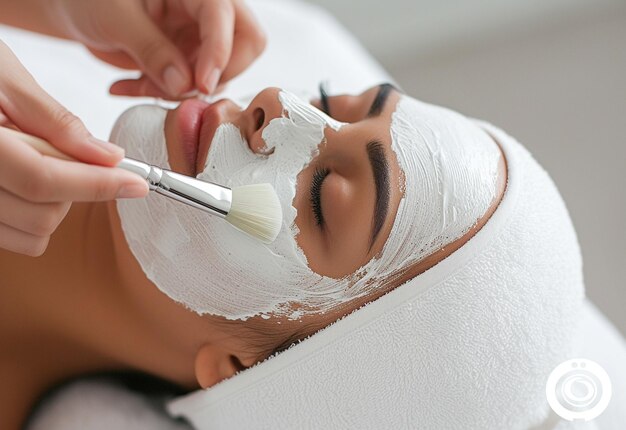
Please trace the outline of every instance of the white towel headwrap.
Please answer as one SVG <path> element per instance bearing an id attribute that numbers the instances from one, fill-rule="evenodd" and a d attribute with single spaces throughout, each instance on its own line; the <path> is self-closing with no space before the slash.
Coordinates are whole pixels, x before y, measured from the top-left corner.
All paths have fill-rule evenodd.
<path id="1" fill-rule="evenodd" d="M 434 267 L 290 349 L 210 389 L 193 393 L 169 403 L 169 413 L 185 417 L 199 429 L 355 428 L 364 429 L 397 428 L 524 429 L 543 424 L 550 410 L 544 393 L 548 375 L 557 364 L 572 357 L 577 323 L 581 314 L 584 292 L 580 252 L 576 236 L 564 203 L 549 176 L 520 144 L 493 125 L 478 123 L 501 145 L 507 161 L 509 182 L 503 200 L 489 221 L 469 242 Z"/>

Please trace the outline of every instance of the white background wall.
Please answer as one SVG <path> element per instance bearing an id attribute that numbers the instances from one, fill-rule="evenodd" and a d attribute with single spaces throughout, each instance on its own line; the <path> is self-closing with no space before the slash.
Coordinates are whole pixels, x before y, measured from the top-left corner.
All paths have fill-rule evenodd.
<path id="1" fill-rule="evenodd" d="M 626 335 L 626 2 L 617 0 L 310 0 L 330 10 L 383 64 L 397 80 L 406 92 L 420 99 L 450 107 L 471 116 L 486 119 L 502 127 L 526 145 L 555 180 L 569 208 L 581 242 L 588 295 Z"/>

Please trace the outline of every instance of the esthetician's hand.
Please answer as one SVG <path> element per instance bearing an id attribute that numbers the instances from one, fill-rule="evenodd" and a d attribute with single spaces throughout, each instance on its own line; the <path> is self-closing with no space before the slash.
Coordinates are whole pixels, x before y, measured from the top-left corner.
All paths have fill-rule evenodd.
<path id="1" fill-rule="evenodd" d="M 104 166 L 114 166 L 123 156 L 123 150 L 115 145 L 95 139 L 80 121 L 57 102 L 40 87 L 7 46 L 0 41 L 0 248 L 32 256 L 39 256 L 45 251 L 50 237 L 68 212 L 72 201 L 97 201 L 114 199 L 118 197 L 141 197 L 147 195 L 148 187 L 144 180 L 133 174 L 122 170 Z M 46 140 L 56 146 L 60 151 L 84 162 L 96 165 L 65 161 L 40 155 L 37 151 L 14 137 L 6 128 L 14 128 Z"/>
<path id="2" fill-rule="evenodd" d="M 218 85 L 226 82 L 245 70 L 265 49 L 265 36 L 251 12 L 242 0 L 56 0 L 54 13 L 59 15 L 67 36 L 86 45 L 95 56 L 111 64 L 123 68 L 142 71 L 142 75 L 137 79 L 119 81 L 113 84 L 110 90 L 113 95 L 151 96 L 177 100 L 184 94 L 196 89 L 211 95 Z"/>

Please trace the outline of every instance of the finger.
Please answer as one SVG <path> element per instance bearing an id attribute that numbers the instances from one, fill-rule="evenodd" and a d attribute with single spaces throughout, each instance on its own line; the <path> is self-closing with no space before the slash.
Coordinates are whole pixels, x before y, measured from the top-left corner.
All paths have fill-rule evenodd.
<path id="1" fill-rule="evenodd" d="M 126 79 L 114 82 L 109 89 L 110 94 L 120 96 L 143 97 L 153 97 L 173 101 L 180 101 L 197 96 L 199 91 L 193 90 L 175 97 L 169 95 L 161 90 L 152 82 L 150 78 L 144 75 L 137 79 Z M 219 85 L 214 94 L 216 94 L 225 88 Z"/>
<path id="2" fill-rule="evenodd" d="M 19 141 L 0 138 L 0 151 L 3 155 L 0 159 L 0 183 L 4 189 L 26 200 L 34 202 L 95 201 L 110 200 L 120 197 L 128 198 L 145 196 L 148 191 L 147 183 L 137 175 L 120 169 L 91 165 L 43 156 L 33 149 Z"/>
<path id="3" fill-rule="evenodd" d="M 71 206 L 70 202 L 54 203 L 33 203 L 20 198 L 5 190 L 0 189 L 0 207 L 3 208 L 0 212 L 0 223 L 29 234 L 42 237 L 51 235 L 65 217 Z"/>
<path id="4" fill-rule="evenodd" d="M 106 51 L 102 51 L 91 48 L 87 48 L 94 56 L 103 61 L 119 68 L 130 70 L 135 70 L 140 69 L 138 65 L 129 55 L 122 51 L 116 51 L 112 52 Z"/>
<path id="5" fill-rule="evenodd" d="M 190 90 L 192 85 L 192 79 L 189 67 L 183 55 L 176 47 L 162 32 L 141 6 L 136 8 L 129 8 L 129 12 L 117 18 L 115 22 L 110 25 L 113 40 L 122 47 L 122 48 L 159 87 L 163 91 L 173 97 Z"/>
<path id="6" fill-rule="evenodd" d="M 13 228 L 4 224 L 0 224 L 0 247 L 9 251 L 34 257 L 41 256 L 45 251 L 49 242 L 49 236 L 45 237 L 40 237 L 29 234 Z"/>
<path id="7" fill-rule="evenodd" d="M 213 95 L 218 95 L 220 94 L 228 88 L 228 83 L 220 83 L 222 84 L 218 84 L 218 85 L 213 93 Z"/>
<path id="8" fill-rule="evenodd" d="M 235 13 L 232 3 L 227 0 L 184 0 L 184 4 L 190 16 L 197 17 L 200 33 L 200 46 L 195 71 L 195 82 L 198 89 L 208 94 L 213 93 L 220 79 L 221 73 L 226 67 L 230 59 L 233 46 L 233 40 L 235 28 Z"/>
<path id="9" fill-rule="evenodd" d="M 0 105 L 5 115 L 18 127 L 23 131 L 42 138 L 48 141 L 63 152 L 82 161 L 95 164 L 116 165 L 123 156 L 124 151 L 115 145 L 95 139 L 87 130 L 81 121 L 62 106 L 41 88 L 21 64 L 6 45 L 0 42 L 0 55 L 3 59 L 3 63 L 0 69 Z"/>
<path id="10" fill-rule="evenodd" d="M 238 75 L 244 71 L 259 57 L 266 47 L 267 41 L 265 34 L 253 14 L 243 2 L 235 1 L 235 8 L 236 14 L 235 29 L 232 52 L 228 65 L 223 71 L 220 82 L 224 83 Z"/>
<path id="11" fill-rule="evenodd" d="M 184 94 L 180 96 L 172 96 L 162 90 L 147 76 L 144 75 L 136 79 L 126 79 L 114 82 L 109 89 L 110 94 L 121 96 L 144 97 L 154 97 L 169 100 L 180 100 L 185 98 Z"/>

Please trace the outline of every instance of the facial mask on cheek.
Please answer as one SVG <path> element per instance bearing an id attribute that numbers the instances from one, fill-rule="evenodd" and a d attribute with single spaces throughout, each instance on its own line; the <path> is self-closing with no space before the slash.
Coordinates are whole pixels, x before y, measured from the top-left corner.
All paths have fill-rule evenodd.
<path id="1" fill-rule="evenodd" d="M 298 232 L 294 222 L 297 214 L 292 204 L 295 196 L 297 176 L 317 153 L 318 147 L 323 140 L 325 126 L 339 130 L 341 124 L 289 93 L 281 92 L 279 97 L 284 109 L 284 117 L 273 119 L 263 131 L 263 139 L 273 151 L 272 156 L 261 156 L 253 153 L 237 128 L 230 123 L 219 126 L 212 141 L 205 168 L 198 178 L 232 187 L 256 183 L 271 183 L 276 190 L 283 210 L 283 226 L 276 240 L 268 245 L 246 235 L 221 220 L 159 196 L 151 195 L 142 202 L 120 200 L 118 207 L 125 235 L 131 249 L 149 279 L 168 296 L 200 314 L 210 313 L 232 319 L 243 319 L 261 313 L 283 314 L 291 311 L 288 302 L 302 302 L 305 287 L 317 283 L 321 277 L 308 268 L 306 258 L 294 239 Z M 118 121 L 111 138 L 126 148 L 129 155 L 169 169 L 163 134 L 163 114 L 148 106 L 127 111 Z M 136 124 L 142 124 L 141 130 L 151 129 L 149 141 L 137 131 Z"/>
<path id="2" fill-rule="evenodd" d="M 339 280 L 318 275 L 309 269 L 306 258 L 294 239 L 298 232 L 294 222 L 298 212 L 292 205 L 296 192 L 296 177 L 316 154 L 326 126 L 338 130 L 342 125 L 289 93 L 281 92 L 279 97 L 284 109 L 283 117 L 272 120 L 263 131 L 263 138 L 273 154 L 267 157 L 252 153 L 238 129 L 231 124 L 223 124 L 217 130 L 211 145 L 205 169 L 197 178 L 232 186 L 268 182 L 275 187 L 283 208 L 283 226 L 275 242 L 267 245 L 240 232 L 221 220 L 159 196 L 149 196 L 145 201 L 125 200 L 118 203 L 123 230 L 132 251 L 149 279 L 168 296 L 200 314 L 210 313 L 232 319 L 243 319 L 260 314 L 278 314 L 296 318 L 304 313 L 324 311 L 352 299 L 371 293 L 379 282 L 400 268 L 417 261 L 465 233 L 486 211 L 495 194 L 495 183 L 499 153 L 496 145 L 480 130 L 471 128 L 467 119 L 457 114 L 403 97 L 394 115 L 391 128 L 392 146 L 404 175 L 405 196 L 401 203 L 389 238 L 380 256 L 366 264 L 353 275 Z M 127 154 L 168 168 L 162 127 L 163 116 L 146 119 L 147 113 L 138 109 L 129 111 L 118 122 L 111 139 L 126 146 Z M 149 140 L 141 137 L 131 124 L 152 126 Z M 470 153 L 477 153 L 473 164 L 467 162 Z"/>

